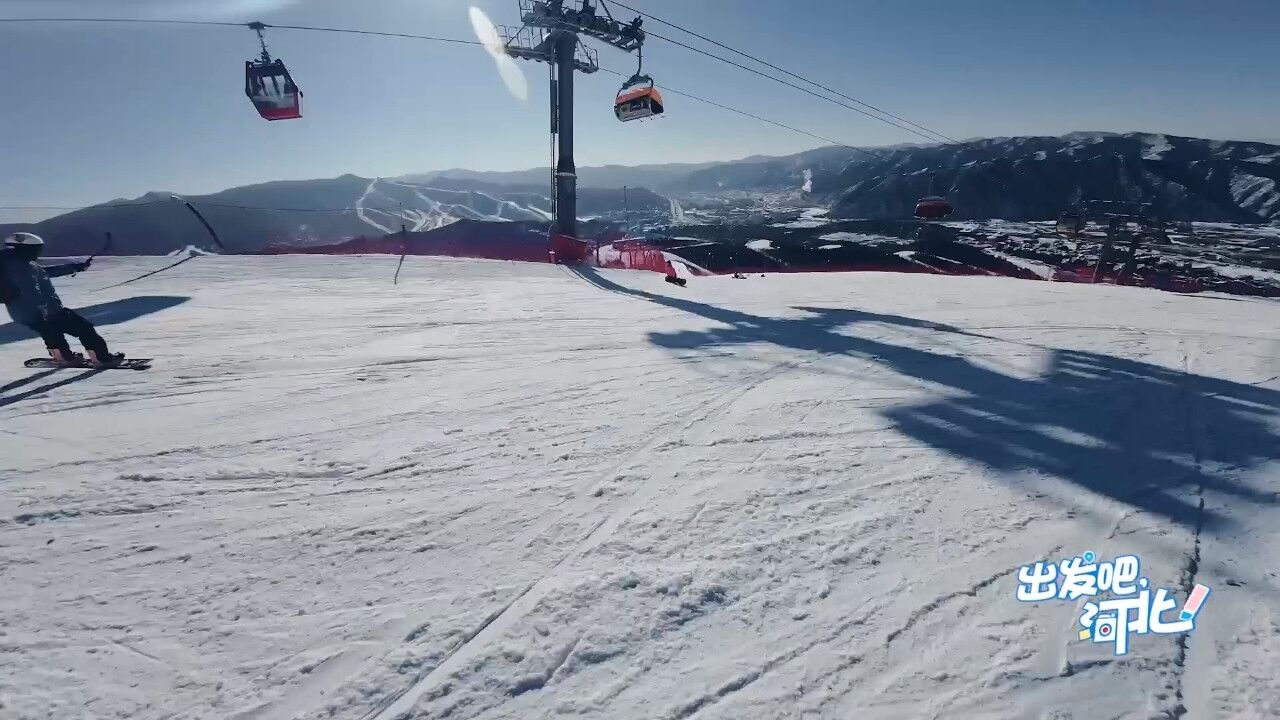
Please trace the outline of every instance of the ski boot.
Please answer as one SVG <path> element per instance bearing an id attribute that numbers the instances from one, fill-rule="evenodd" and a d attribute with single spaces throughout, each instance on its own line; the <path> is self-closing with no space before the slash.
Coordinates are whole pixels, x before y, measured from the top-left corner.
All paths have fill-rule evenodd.
<path id="1" fill-rule="evenodd" d="M 84 356 L 78 353 L 72 351 L 53 348 L 47 350 L 54 363 L 66 367 L 71 367 L 83 365 L 85 361 Z"/>
<path id="2" fill-rule="evenodd" d="M 106 368 L 115 367 L 121 364 L 125 359 L 125 353 L 108 353 L 100 358 L 95 352 L 90 350 L 88 353 L 88 360 L 89 364 L 96 368 Z"/>

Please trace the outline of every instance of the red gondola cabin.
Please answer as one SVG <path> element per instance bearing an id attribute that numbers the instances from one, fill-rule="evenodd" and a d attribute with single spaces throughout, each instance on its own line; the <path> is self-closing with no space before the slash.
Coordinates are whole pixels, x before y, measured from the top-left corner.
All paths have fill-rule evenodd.
<path id="1" fill-rule="evenodd" d="M 262 118 L 270 121 L 302 118 L 301 103 L 303 94 L 291 77 L 283 62 L 278 60 L 246 61 L 246 87 L 245 92 Z"/>
<path id="2" fill-rule="evenodd" d="M 954 207 L 946 198 L 939 196 L 929 196 L 920 199 L 917 203 L 915 210 L 915 217 L 925 220 L 939 220 L 947 217 L 954 212 Z"/>

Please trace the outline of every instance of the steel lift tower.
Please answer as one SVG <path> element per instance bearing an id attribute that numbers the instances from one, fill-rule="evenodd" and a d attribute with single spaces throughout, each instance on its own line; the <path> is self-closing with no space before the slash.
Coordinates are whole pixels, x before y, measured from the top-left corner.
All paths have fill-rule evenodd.
<path id="1" fill-rule="evenodd" d="M 576 205 L 576 167 L 574 157 L 574 72 L 593 73 L 599 70 L 598 53 L 581 42 L 580 36 L 590 37 L 627 52 L 639 52 L 645 39 L 640 17 L 628 23 L 615 20 L 602 0 L 597 0 L 601 14 L 591 0 L 582 0 L 579 9 L 565 6 L 577 4 L 575 0 L 517 0 L 523 27 L 501 27 L 504 52 L 509 56 L 547 63 L 552 68 L 550 86 L 552 146 L 553 150 L 554 204 L 553 251 L 561 238 L 577 240 Z"/>

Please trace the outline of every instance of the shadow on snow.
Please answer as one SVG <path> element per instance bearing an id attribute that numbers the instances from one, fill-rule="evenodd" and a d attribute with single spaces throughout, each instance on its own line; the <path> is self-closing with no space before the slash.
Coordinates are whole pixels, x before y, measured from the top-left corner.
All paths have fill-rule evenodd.
<path id="1" fill-rule="evenodd" d="M 595 286 L 710 319 L 726 326 L 707 330 L 649 334 L 655 346 L 677 349 L 702 349 L 762 342 L 802 351 L 866 358 L 900 374 L 948 388 L 947 396 L 924 404 L 889 408 L 882 412 L 902 434 L 958 457 L 1003 471 L 1032 470 L 1061 478 L 1089 491 L 1190 527 L 1224 525 L 1225 519 L 1201 507 L 1196 494 L 1202 489 L 1257 503 L 1275 503 L 1275 495 L 1250 489 L 1233 480 L 1228 471 L 1257 466 L 1280 457 L 1280 392 L 1095 353 L 1047 348 L 1049 366 L 1040 377 L 1019 379 L 974 364 L 966 359 L 844 334 L 840 330 L 859 323 L 871 322 L 999 340 L 995 338 L 912 318 L 842 309 L 802 308 L 809 316 L 800 318 L 765 317 L 623 287 L 587 268 L 577 273 Z"/>
<path id="2" fill-rule="evenodd" d="M 102 303 L 75 310 L 95 325 L 101 327 L 121 324 L 151 314 L 162 311 L 187 302 L 191 298 L 180 296 L 139 296 L 130 298 Z M 39 337 L 36 333 L 19 324 L 11 322 L 0 326 L 0 345 L 2 345 Z"/>
<path id="3" fill-rule="evenodd" d="M 26 390 L 21 393 L 5 396 L 0 396 L 0 409 L 69 385 L 95 376 L 106 371 L 99 369 L 90 369 L 82 373 Z M 0 392 L 6 392 L 48 377 L 58 372 L 58 370 L 48 370 L 25 379 L 10 383 L 0 388 Z"/>

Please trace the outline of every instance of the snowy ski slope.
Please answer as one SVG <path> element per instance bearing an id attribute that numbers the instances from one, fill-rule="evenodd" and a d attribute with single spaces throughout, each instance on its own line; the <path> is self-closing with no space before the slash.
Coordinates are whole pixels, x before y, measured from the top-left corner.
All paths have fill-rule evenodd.
<path id="1" fill-rule="evenodd" d="M 99 258 L 92 271 L 59 283 L 70 305 L 89 308 L 114 347 L 158 359 L 151 373 L 34 373 L 19 366 L 41 346 L 3 325 L 0 340 L 0 718 L 233 718 L 237 720 L 444 718 L 1271 718 L 1280 712 L 1280 302 L 989 278 L 869 274 L 694 279 L 684 291 L 649 273 L 577 273 L 555 266 L 410 257 L 393 287 L 397 257 L 203 257 L 138 283 L 97 290 L 162 266 L 167 259 Z M 1128 657 L 1076 638 L 1075 605 L 1014 600 L 1018 565 L 1085 551 L 1140 554 L 1151 581 L 1182 589 L 1197 581 L 1214 589 L 1191 637 L 1138 636 Z"/>

